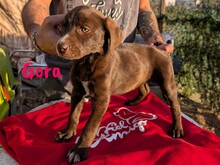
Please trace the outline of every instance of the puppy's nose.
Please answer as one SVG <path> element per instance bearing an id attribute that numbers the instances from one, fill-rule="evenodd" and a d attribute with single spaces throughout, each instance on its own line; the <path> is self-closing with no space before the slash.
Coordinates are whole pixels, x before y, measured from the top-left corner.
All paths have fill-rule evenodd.
<path id="1" fill-rule="evenodd" d="M 63 43 L 58 43 L 57 47 L 58 47 L 59 52 L 62 54 L 66 52 L 68 48 L 68 45 L 67 45 Z"/>

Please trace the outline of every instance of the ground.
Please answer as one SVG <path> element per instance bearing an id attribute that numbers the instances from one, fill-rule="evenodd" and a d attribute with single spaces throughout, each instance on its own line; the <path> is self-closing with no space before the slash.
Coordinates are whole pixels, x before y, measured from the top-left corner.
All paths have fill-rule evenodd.
<path id="1" fill-rule="evenodd" d="M 216 112 L 207 107 L 203 104 L 201 102 L 199 99 L 197 99 L 196 95 L 193 96 L 189 98 L 181 97 L 180 98 L 181 108 L 183 112 L 189 116 L 202 126 L 202 128 L 209 130 L 212 132 L 216 133 L 219 137 L 220 135 L 220 113 L 216 113 Z"/>
<path id="2" fill-rule="evenodd" d="M 190 117 L 202 126 L 202 128 L 206 129 L 220 136 L 220 114 L 216 114 L 213 110 L 211 110 L 201 103 L 200 99 L 198 99 L 198 95 L 194 95 L 189 98 L 186 98 L 180 95 L 179 96 L 182 112 L 189 116 Z M 34 91 L 26 91 L 24 94 L 24 100 L 23 111 L 26 112 L 37 106 L 38 106 L 46 102 L 46 98 L 43 94 L 43 92 L 36 90 L 32 90 Z"/>

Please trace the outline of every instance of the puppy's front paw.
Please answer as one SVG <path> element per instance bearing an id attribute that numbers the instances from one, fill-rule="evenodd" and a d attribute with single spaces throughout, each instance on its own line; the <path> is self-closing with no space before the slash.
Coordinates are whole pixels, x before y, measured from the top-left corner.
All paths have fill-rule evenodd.
<path id="1" fill-rule="evenodd" d="M 176 124 L 171 131 L 171 136 L 174 138 L 179 138 L 184 137 L 184 133 L 183 128 L 181 124 L 180 125 Z"/>
<path id="2" fill-rule="evenodd" d="M 58 142 L 66 142 L 70 141 L 74 134 L 75 136 L 76 132 L 68 129 L 64 130 L 62 130 L 57 133 L 55 140 Z"/>
<path id="3" fill-rule="evenodd" d="M 70 150 L 67 156 L 68 158 L 69 164 L 72 164 L 80 162 L 87 159 L 87 152 L 88 148 L 72 148 L 74 149 Z"/>

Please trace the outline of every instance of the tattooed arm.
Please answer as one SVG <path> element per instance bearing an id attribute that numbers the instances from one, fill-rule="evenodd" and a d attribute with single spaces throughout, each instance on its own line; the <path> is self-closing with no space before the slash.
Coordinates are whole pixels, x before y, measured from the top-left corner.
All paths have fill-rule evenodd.
<path id="1" fill-rule="evenodd" d="M 57 35 L 56 27 L 62 20 L 63 19 L 63 15 L 59 15 L 49 16 L 49 10 L 50 4 L 52 0 L 29 0 L 24 7 L 22 13 L 22 19 L 24 26 L 25 29 L 27 33 L 33 41 L 34 44 L 42 51 L 52 55 L 56 55 L 56 44 L 59 38 L 60 38 L 58 34 Z M 33 36 L 34 33 L 34 38 Z"/>
<path id="2" fill-rule="evenodd" d="M 46 17 L 49 16 L 49 9 L 50 1 L 52 0 L 29 0 L 25 5 L 22 11 L 22 18 L 24 26 L 25 29 L 28 35 L 30 36 L 32 32 L 38 29 L 43 22 Z"/>
<path id="3" fill-rule="evenodd" d="M 151 8 L 149 0 L 141 0 L 140 3 L 139 11 L 138 22 L 137 29 L 138 27 L 139 32 L 146 42 L 147 44 L 152 45 L 153 45 L 158 42 L 162 44 L 157 48 L 164 50 L 169 54 L 174 50 L 173 46 L 169 44 L 165 44 L 160 34 L 160 32 L 158 28 L 157 18 L 156 18 L 155 14 Z"/>

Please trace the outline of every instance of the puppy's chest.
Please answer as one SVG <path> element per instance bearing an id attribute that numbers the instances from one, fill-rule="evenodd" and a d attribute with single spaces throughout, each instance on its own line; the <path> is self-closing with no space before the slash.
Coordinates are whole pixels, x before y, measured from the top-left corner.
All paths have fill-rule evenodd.
<path id="1" fill-rule="evenodd" d="M 72 76 L 73 76 L 79 80 L 83 86 L 86 93 L 86 96 L 93 96 L 94 90 L 94 84 L 92 80 L 93 70 L 95 60 L 94 56 L 87 56 L 89 57 L 84 57 L 84 58 L 79 60 L 75 62 L 74 67 L 73 65 Z"/>
<path id="2" fill-rule="evenodd" d="M 93 68 L 95 60 L 95 57 L 91 55 L 92 56 L 85 57 L 81 59 L 75 61 L 73 65 L 72 72 L 74 73 L 72 73 L 73 75 L 72 76 L 76 77 L 81 81 L 90 81 L 93 74 Z"/>
<path id="3" fill-rule="evenodd" d="M 78 78 L 83 86 L 84 89 L 86 93 L 85 96 L 93 96 L 94 90 L 94 85 L 92 84 L 94 84 L 92 80 L 91 81 L 92 74 L 93 73 L 89 71 L 84 68 L 80 70 L 79 70 L 78 74 Z"/>

